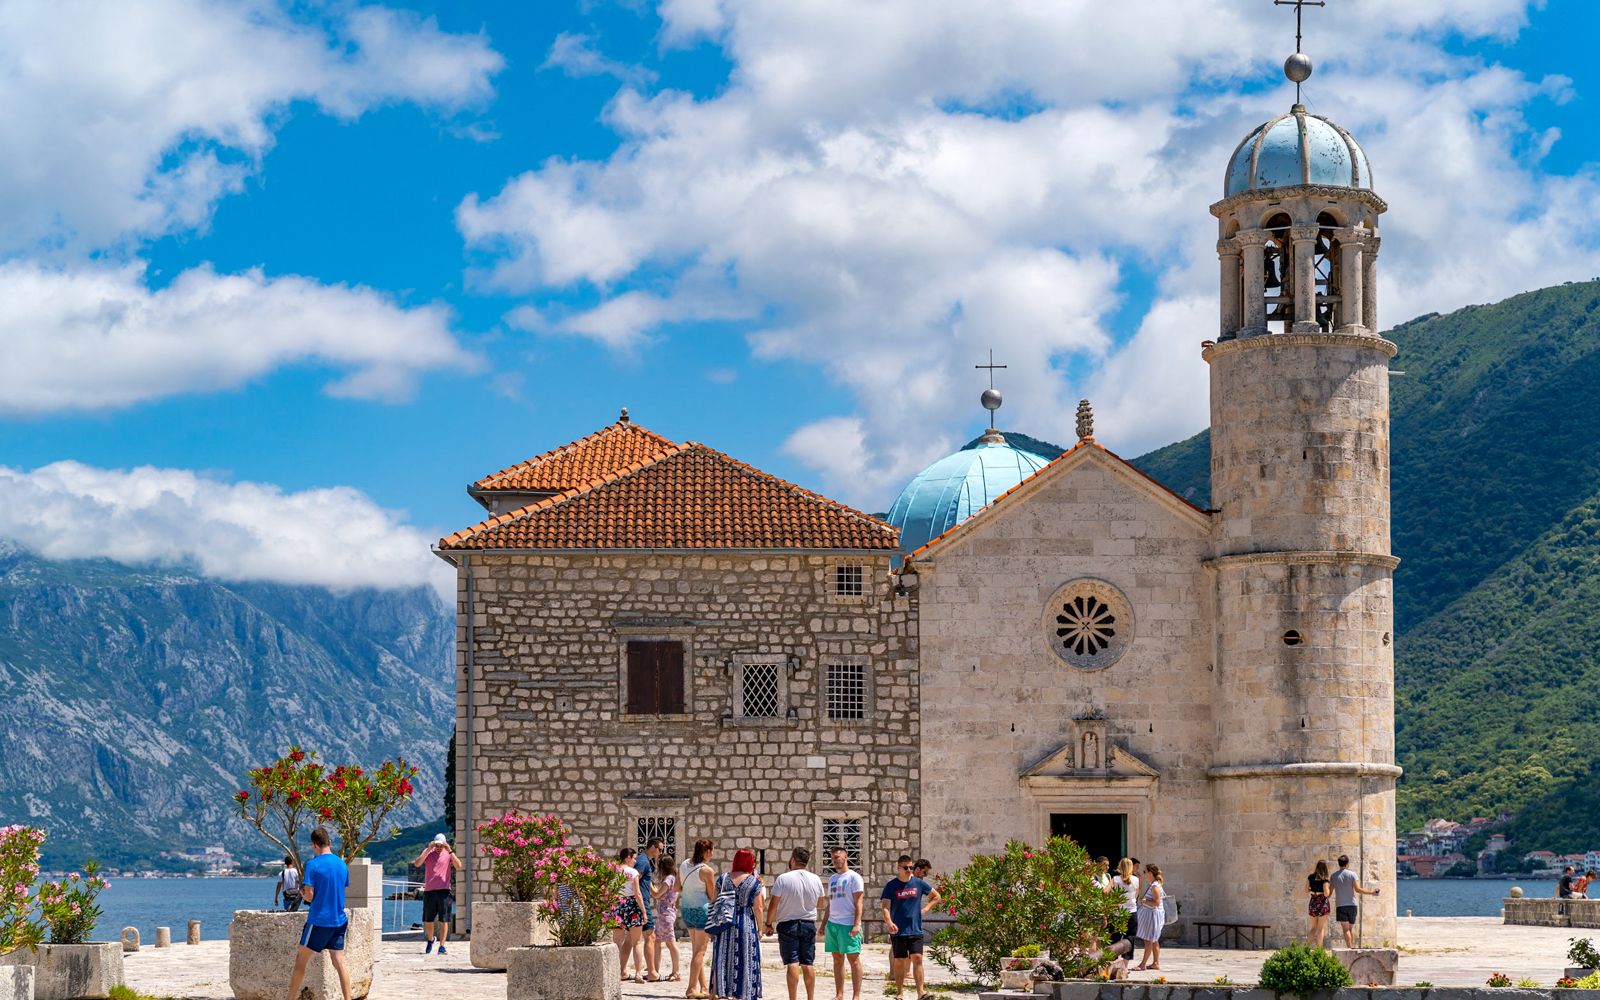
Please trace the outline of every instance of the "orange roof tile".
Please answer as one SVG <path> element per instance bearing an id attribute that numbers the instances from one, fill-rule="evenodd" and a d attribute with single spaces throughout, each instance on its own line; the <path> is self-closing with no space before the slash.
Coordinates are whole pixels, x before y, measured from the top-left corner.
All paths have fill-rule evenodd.
<path id="1" fill-rule="evenodd" d="M 471 493 L 506 491 L 544 491 L 561 492 L 581 486 L 676 447 L 675 442 L 630 422 L 624 413 L 623 418 L 583 438 L 482 478 L 468 488 Z"/>
<path id="2" fill-rule="evenodd" d="M 693 442 L 673 447 L 580 485 L 441 539 L 440 550 L 527 549 L 833 549 L 894 550 L 898 545 L 898 530 L 886 522 L 772 476 L 703 445 Z"/>

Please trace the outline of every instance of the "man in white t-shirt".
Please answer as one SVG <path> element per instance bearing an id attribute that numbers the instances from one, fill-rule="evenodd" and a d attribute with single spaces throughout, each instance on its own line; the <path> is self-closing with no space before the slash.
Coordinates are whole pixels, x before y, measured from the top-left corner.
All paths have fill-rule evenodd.
<path id="1" fill-rule="evenodd" d="M 848 959 L 853 1000 L 861 1000 L 861 960 L 864 883 L 861 875 L 848 867 L 848 854 L 842 847 L 831 852 L 833 871 L 828 883 L 828 907 L 826 927 L 826 950 L 833 955 L 835 991 L 835 1000 L 843 1000 L 844 968 Z"/>
<path id="2" fill-rule="evenodd" d="M 808 870 L 810 851 L 804 847 L 795 847 L 789 859 L 789 869 L 775 880 L 766 909 L 766 934 L 777 934 L 781 959 L 785 968 L 789 1000 L 796 1000 L 799 981 L 804 978 L 807 1000 L 815 1000 L 815 944 L 819 926 L 827 917 L 826 891 L 819 877 Z"/>

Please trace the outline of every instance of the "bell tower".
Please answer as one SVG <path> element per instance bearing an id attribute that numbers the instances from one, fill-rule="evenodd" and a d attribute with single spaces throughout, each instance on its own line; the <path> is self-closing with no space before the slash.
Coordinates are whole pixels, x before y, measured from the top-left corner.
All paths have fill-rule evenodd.
<path id="1" fill-rule="evenodd" d="M 1394 843 L 1393 635 L 1388 366 L 1397 348 L 1378 335 L 1375 271 L 1384 203 L 1374 192 L 1368 157 L 1347 130 L 1298 103 L 1298 85 L 1311 75 L 1311 60 L 1298 51 L 1284 65 L 1297 90 L 1295 105 L 1247 134 L 1227 164 L 1223 199 L 1210 208 L 1219 221 L 1221 320 L 1217 338 L 1202 350 L 1210 369 L 1211 473 L 1216 516 L 1211 574 L 1215 612 L 1216 756 L 1210 777 L 1217 827 L 1215 916 L 1270 924 L 1278 942 L 1290 939 L 1306 924 L 1303 882 L 1317 860 L 1348 854 L 1363 886 L 1382 888 L 1382 896 L 1362 898 L 1357 942 L 1369 948 L 1394 945 Z"/>

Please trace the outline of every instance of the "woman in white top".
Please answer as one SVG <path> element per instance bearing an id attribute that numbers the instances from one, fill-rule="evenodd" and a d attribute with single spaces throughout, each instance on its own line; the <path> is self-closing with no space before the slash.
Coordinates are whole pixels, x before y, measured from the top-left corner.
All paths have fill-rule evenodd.
<path id="1" fill-rule="evenodd" d="M 1124 857 L 1118 864 L 1117 875 L 1112 878 L 1112 887 L 1123 894 L 1122 908 L 1126 915 L 1126 924 L 1121 932 L 1113 934 L 1112 944 L 1124 938 L 1132 939 L 1137 936 L 1137 916 L 1140 881 L 1136 874 L 1133 860 Z"/>
<path id="2" fill-rule="evenodd" d="M 1145 867 L 1147 877 L 1145 891 L 1140 894 L 1138 914 L 1138 935 L 1144 944 L 1144 950 L 1136 970 L 1160 970 L 1160 946 L 1159 941 L 1164 925 L 1164 888 L 1162 876 L 1158 865 L 1148 863 Z"/>
<path id="3" fill-rule="evenodd" d="M 704 931 L 710 900 L 715 900 L 717 868 L 710 862 L 713 855 L 714 843 L 709 839 L 701 839 L 695 843 L 691 862 L 680 870 L 678 882 L 682 887 L 682 894 L 679 901 L 680 913 L 688 930 L 692 946 L 688 969 L 685 1000 L 704 1000 L 710 996 L 704 961 L 712 938 Z"/>

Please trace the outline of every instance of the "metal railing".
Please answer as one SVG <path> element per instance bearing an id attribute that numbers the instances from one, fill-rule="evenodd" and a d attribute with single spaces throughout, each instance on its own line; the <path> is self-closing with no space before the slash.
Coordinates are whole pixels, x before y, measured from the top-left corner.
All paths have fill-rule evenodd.
<path id="1" fill-rule="evenodd" d="M 382 918 L 382 926 L 387 928 L 393 925 L 395 931 L 405 931 L 410 929 L 404 922 L 404 904 L 414 899 L 419 900 L 424 883 L 400 879 L 384 878 L 382 882 L 383 905 Z"/>

